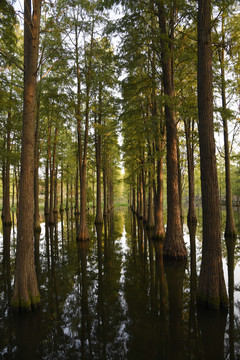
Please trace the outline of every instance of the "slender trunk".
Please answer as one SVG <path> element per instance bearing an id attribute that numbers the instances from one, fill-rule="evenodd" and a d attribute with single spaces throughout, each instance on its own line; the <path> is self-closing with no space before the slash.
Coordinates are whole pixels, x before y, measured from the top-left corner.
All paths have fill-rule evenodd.
<path id="1" fill-rule="evenodd" d="M 41 89 L 41 85 L 39 82 L 38 87 L 37 94 L 36 115 L 35 136 L 34 160 L 34 231 L 39 232 L 41 231 L 40 221 L 39 208 L 39 172 L 38 174 L 39 168 L 39 127 L 40 107 L 40 99 Z"/>
<path id="2" fill-rule="evenodd" d="M 147 222 L 148 228 L 153 229 L 154 227 L 154 212 L 153 195 L 153 188 L 152 184 L 149 184 L 148 204 L 148 220 Z M 149 177 L 150 179 L 151 175 L 149 172 Z"/>
<path id="3" fill-rule="evenodd" d="M 64 211 L 63 200 L 63 162 L 61 165 L 61 195 L 60 197 L 61 199 L 60 212 L 63 212 Z"/>
<path id="4" fill-rule="evenodd" d="M 53 211 L 55 214 L 58 213 L 58 177 L 57 179 L 58 173 L 58 167 L 57 164 L 55 169 L 54 186 L 54 206 Z"/>
<path id="5" fill-rule="evenodd" d="M 136 196 L 135 183 L 135 179 L 133 179 L 132 192 L 132 210 L 135 214 L 136 210 Z"/>
<path id="6" fill-rule="evenodd" d="M 177 126 L 175 118 L 175 114 L 172 102 L 174 98 L 173 69 L 173 14 L 170 23 L 172 23 L 171 31 L 169 36 L 166 27 L 166 15 L 163 1 L 159 0 L 158 7 L 158 13 L 159 25 L 162 35 L 160 39 L 161 51 L 161 61 L 163 76 L 163 81 L 164 93 L 167 98 L 165 105 L 166 133 L 167 133 L 167 228 L 164 246 L 164 256 L 172 258 L 185 258 L 187 254 L 186 248 L 183 240 L 183 236 L 180 205 L 178 170 L 177 141 Z"/>
<path id="7" fill-rule="evenodd" d="M 195 196 L 194 175 L 194 150 L 192 136 L 194 128 L 194 120 L 186 119 L 184 119 L 185 130 L 186 142 L 187 152 L 188 174 L 188 179 L 189 201 L 188 214 L 187 216 L 188 222 L 195 223 L 197 222 L 197 219 L 195 207 Z M 191 130 L 191 122 L 192 124 L 192 133 Z"/>
<path id="8" fill-rule="evenodd" d="M 102 113 L 102 85 L 100 82 L 99 89 L 99 106 L 98 119 L 96 118 L 94 123 L 98 124 L 98 131 L 96 127 L 95 130 L 95 143 L 96 159 L 96 163 L 97 183 L 97 188 L 96 213 L 95 224 L 99 224 L 103 223 L 102 211 L 101 206 L 101 136 L 100 132 Z"/>
<path id="9" fill-rule="evenodd" d="M 81 167 L 80 171 L 81 175 L 80 180 L 80 223 L 77 238 L 78 241 L 84 241 L 89 239 L 89 234 L 87 222 L 87 194 L 86 190 L 87 190 L 86 182 L 87 160 L 88 137 L 89 135 L 89 121 L 90 99 L 91 77 L 92 67 L 93 45 L 93 38 L 94 22 L 93 20 L 92 29 L 89 60 L 87 77 L 86 80 L 86 98 L 85 121 L 85 131 L 83 151 L 83 157 L 81 163 Z M 79 156 L 82 154 L 80 152 Z M 81 156 L 80 159 L 81 161 Z"/>
<path id="10" fill-rule="evenodd" d="M 180 154 L 179 143 L 179 139 L 177 134 L 177 154 L 178 172 L 178 181 L 179 193 L 179 197 L 180 215 L 182 224 L 183 226 L 183 216 L 182 199 L 182 182 L 181 167 L 180 160 L 181 162 Z"/>
<path id="11" fill-rule="evenodd" d="M 14 209 L 15 203 L 15 189 L 14 178 L 12 181 L 12 206 Z"/>
<path id="12" fill-rule="evenodd" d="M 4 208 L 3 206 L 4 212 L 3 221 L 3 225 L 12 225 L 11 215 L 10 208 L 10 161 L 9 156 L 8 156 L 7 155 L 5 170 L 4 189 Z M 10 156 L 10 130 L 11 114 L 11 110 L 8 111 L 7 128 L 7 152 Z"/>
<path id="13" fill-rule="evenodd" d="M 54 225 L 55 224 L 54 217 L 54 190 L 55 172 L 56 154 L 56 147 L 57 141 L 58 129 L 59 128 L 55 127 L 54 144 L 53 149 L 52 160 L 50 163 L 50 212 L 49 223 L 50 225 Z"/>
<path id="14" fill-rule="evenodd" d="M 17 218 L 18 221 L 19 209 L 19 175 L 18 177 L 19 171 L 17 167 L 14 167 L 15 182 L 16 186 L 16 194 L 17 208 L 16 212 Z"/>
<path id="15" fill-rule="evenodd" d="M 225 161 L 225 174 L 226 196 L 226 218 L 225 233 L 225 237 L 236 237 L 236 231 L 233 213 L 232 198 L 231 174 L 230 167 L 230 155 L 228 135 L 228 123 L 226 113 L 227 108 L 226 101 L 226 91 L 225 68 L 225 51 L 224 47 L 225 41 L 225 31 L 224 27 L 225 15 L 223 11 L 222 18 L 222 41 L 223 47 L 220 51 L 219 57 L 221 68 L 221 81 L 222 103 L 222 118 L 224 133 L 224 139 Z"/>
<path id="16" fill-rule="evenodd" d="M 66 205 L 65 210 L 68 211 L 69 209 L 69 180 L 67 176 L 66 192 Z M 68 168 L 68 165 L 67 166 Z"/>
<path id="17" fill-rule="evenodd" d="M 202 205 L 203 217 L 203 233 L 202 260 L 198 288 L 198 302 L 213 308 L 218 308 L 222 305 L 225 306 L 228 301 L 227 296 L 222 264 L 221 237 L 220 210 L 217 171 L 215 152 L 215 146 L 213 122 L 213 105 L 212 82 L 212 54 L 211 31 L 211 4 L 210 0 L 198 0 L 198 103 L 199 125 L 200 158 L 201 170 Z"/>
<path id="18" fill-rule="evenodd" d="M 142 169 L 142 216 L 145 223 L 147 220 L 147 204 L 146 187 L 146 176 L 147 172 Z"/>
<path id="19" fill-rule="evenodd" d="M 157 147 L 158 158 L 157 161 L 157 189 L 155 211 L 155 238 L 160 240 L 164 238 L 165 237 L 165 233 L 163 217 L 163 155 L 165 139 L 165 130 L 161 131 L 160 133 L 160 128 L 158 132 Z M 162 127 L 165 128 L 165 126 Z"/>
<path id="20" fill-rule="evenodd" d="M 2 213 L 1 215 L 2 219 L 4 218 L 5 204 L 6 193 L 5 186 L 5 181 L 6 165 L 6 161 L 7 160 L 3 159 L 2 168 Z M 4 146 L 5 148 L 5 145 Z"/>
<path id="21" fill-rule="evenodd" d="M 104 210 L 103 212 L 104 216 L 107 216 L 107 175 L 106 162 L 104 158 L 103 171 L 103 182 L 104 198 Z"/>
<path id="22" fill-rule="evenodd" d="M 34 261 L 33 232 L 34 228 L 34 145 L 36 90 L 36 80 L 38 57 L 38 52 L 41 6 L 41 0 L 34 0 L 33 7 L 31 11 L 31 0 L 24 1 L 24 14 L 25 18 L 24 27 L 24 96 L 23 119 L 21 162 L 20 193 L 19 204 L 19 212 L 16 256 L 15 277 L 12 302 L 13 307 L 17 308 L 28 309 L 39 304 L 40 299 Z"/>
<path id="23" fill-rule="evenodd" d="M 47 155 L 45 173 L 45 205 L 44 209 L 45 215 L 48 215 L 49 213 L 49 164 L 51 169 L 51 148 L 50 144 L 51 136 L 51 128 L 49 124 L 48 129 L 48 140 Z"/>
<path id="24" fill-rule="evenodd" d="M 110 209 L 111 211 L 114 207 L 114 188 L 112 178 L 110 181 Z"/>
<path id="25" fill-rule="evenodd" d="M 78 193 L 79 185 L 79 173 L 78 162 L 78 158 L 77 161 L 76 171 L 75 186 L 75 214 L 79 214 L 79 191 Z"/>

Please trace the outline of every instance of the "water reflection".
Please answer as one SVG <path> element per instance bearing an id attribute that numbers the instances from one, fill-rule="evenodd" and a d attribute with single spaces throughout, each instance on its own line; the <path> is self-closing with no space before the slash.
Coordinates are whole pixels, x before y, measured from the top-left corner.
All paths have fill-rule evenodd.
<path id="1" fill-rule="evenodd" d="M 236 239 L 234 238 L 226 238 L 227 253 L 228 273 L 228 283 L 229 305 L 229 346 L 230 360 L 232 360 L 235 358 L 234 353 L 234 300 L 234 252 L 236 243 Z"/>
<path id="2" fill-rule="evenodd" d="M 162 360 L 179 359 L 238 359 L 239 338 L 239 307 L 236 301 L 234 309 L 234 269 L 238 260 L 234 259 L 235 241 L 226 242 L 228 258 L 228 281 L 230 305 L 229 312 L 215 312 L 196 307 L 197 269 L 200 245 L 195 226 L 188 227 L 190 255 L 188 263 L 176 261 L 163 261 L 163 242 L 152 241 L 152 235 L 145 227 L 143 222 L 126 210 L 121 210 L 104 217 L 104 224 L 94 226 L 94 216 L 89 215 L 90 242 L 76 243 L 76 230 L 79 222 L 68 212 L 61 212 L 54 225 L 42 224 L 42 232 L 35 235 L 35 257 L 41 295 L 41 308 L 33 313 L 25 314 L 12 314 L 9 310 L 13 274 L 15 247 L 14 234 L 11 228 L 3 228 L 3 236 L 0 240 L 1 255 L 0 270 L 0 359 L 8 359 L 154 359 Z"/>

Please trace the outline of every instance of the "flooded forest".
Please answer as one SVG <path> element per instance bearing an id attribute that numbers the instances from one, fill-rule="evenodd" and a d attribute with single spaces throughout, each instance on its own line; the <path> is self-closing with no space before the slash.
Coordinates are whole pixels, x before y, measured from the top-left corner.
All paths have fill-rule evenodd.
<path id="1" fill-rule="evenodd" d="M 240 156 L 239 77 L 240 9 L 237 1 L 217 2 L 212 0 L 184 1 L 144 0 L 140 2 L 109 0 L 23 0 L 3 0 L 0 4 L 0 240 L 0 359 L 142 359 L 183 360 L 192 359 L 231 360 L 240 358 Z"/>

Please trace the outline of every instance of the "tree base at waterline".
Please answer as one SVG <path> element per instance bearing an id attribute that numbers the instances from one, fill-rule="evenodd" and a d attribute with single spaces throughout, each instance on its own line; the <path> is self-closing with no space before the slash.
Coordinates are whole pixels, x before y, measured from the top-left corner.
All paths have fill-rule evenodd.
<path id="1" fill-rule="evenodd" d="M 81 226 L 81 225 L 80 223 L 79 230 L 77 235 L 77 239 L 76 239 L 78 242 L 89 241 L 89 239 L 90 239 L 88 230 L 87 226 Z"/>
<path id="2" fill-rule="evenodd" d="M 188 258 L 187 257 L 187 252 L 183 238 L 181 235 L 174 238 L 168 238 L 167 233 L 164 241 L 163 252 L 163 254 L 164 258 L 169 259 L 174 259 L 179 260 Z"/>
<path id="3" fill-rule="evenodd" d="M 28 299 L 20 297 L 14 297 L 11 302 L 12 309 L 15 311 L 20 311 L 18 310 L 25 311 L 30 311 L 31 309 L 35 309 L 39 307 L 40 305 L 40 295 L 36 296 L 29 296 L 29 298 Z"/>

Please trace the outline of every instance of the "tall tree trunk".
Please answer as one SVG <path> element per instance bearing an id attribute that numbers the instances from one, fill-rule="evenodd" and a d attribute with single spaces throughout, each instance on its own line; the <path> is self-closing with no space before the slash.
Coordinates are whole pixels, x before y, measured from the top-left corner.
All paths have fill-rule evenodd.
<path id="1" fill-rule="evenodd" d="M 37 232 L 41 232 L 40 220 L 39 209 L 39 127 L 40 107 L 41 85 L 41 83 L 38 83 L 37 95 L 36 114 L 35 136 L 34 160 L 34 231 Z"/>
<path id="2" fill-rule="evenodd" d="M 106 160 L 104 156 L 103 171 L 103 184 L 104 206 L 103 215 L 106 216 L 107 216 L 107 177 Z"/>
<path id="3" fill-rule="evenodd" d="M 86 98 L 85 121 L 85 129 L 84 140 L 81 165 L 80 190 L 81 188 L 80 195 L 80 223 L 77 238 L 78 241 L 84 241 L 89 239 L 89 234 L 87 222 L 87 188 L 86 183 L 87 161 L 88 138 L 89 134 L 89 122 L 90 100 L 91 77 L 92 67 L 93 45 L 93 38 L 94 22 L 93 20 L 92 27 L 91 40 L 90 49 L 88 69 L 86 81 Z"/>
<path id="4" fill-rule="evenodd" d="M 186 142 L 187 152 L 188 174 L 188 179 L 189 201 L 188 214 L 187 216 L 188 222 L 195 223 L 197 222 L 197 219 L 195 207 L 195 197 L 194 176 L 194 150 L 192 137 L 193 137 L 194 124 L 194 120 L 192 119 L 184 119 L 185 130 Z M 192 130 L 191 127 L 191 123 L 192 125 Z"/>
<path id="5" fill-rule="evenodd" d="M 79 188 L 79 174 L 78 159 L 78 155 L 77 157 L 77 163 L 76 170 L 75 187 L 75 214 L 79 215 L 79 190 L 78 192 Z"/>
<path id="6" fill-rule="evenodd" d="M 132 205 L 131 203 L 132 207 L 132 210 L 135 214 L 136 210 L 136 197 L 135 182 L 135 178 L 133 177 L 132 193 Z"/>
<path id="7" fill-rule="evenodd" d="M 51 139 L 51 128 L 49 124 L 48 126 L 48 140 L 47 155 L 45 173 L 45 204 L 44 209 L 45 215 L 48 215 L 49 213 L 49 166 L 51 169 L 51 147 L 50 143 Z"/>
<path id="8" fill-rule="evenodd" d="M 6 165 L 6 161 L 7 160 L 3 159 L 2 168 L 2 212 L 1 217 L 3 221 L 4 216 L 5 202 L 6 193 L 5 186 L 5 181 Z"/>
<path id="9" fill-rule="evenodd" d="M 61 165 L 61 197 L 60 195 L 61 201 L 60 208 L 60 212 L 63 212 L 64 211 L 63 200 L 63 162 Z"/>
<path id="10" fill-rule="evenodd" d="M 172 258 L 185 258 L 187 253 L 183 238 L 180 203 L 178 171 L 177 140 L 177 126 L 174 109 L 172 103 L 174 96 L 173 71 L 173 30 L 171 29 L 169 36 L 166 27 L 166 15 L 163 1 L 159 0 L 158 5 L 158 11 L 159 25 L 161 32 L 160 42 L 161 46 L 161 61 L 163 76 L 163 81 L 164 93 L 167 98 L 165 105 L 166 133 L 167 133 L 167 228 L 164 246 L 164 256 Z M 173 22 L 173 12 L 171 8 L 171 18 L 169 23 Z"/>
<path id="11" fill-rule="evenodd" d="M 69 180 L 68 175 L 67 173 L 67 177 L 66 192 L 66 205 L 65 210 L 68 211 L 69 209 Z M 69 166 L 70 165 L 67 165 L 67 169 Z"/>
<path id="12" fill-rule="evenodd" d="M 16 213 L 17 219 L 18 221 L 19 209 L 19 171 L 18 166 L 16 167 L 15 165 L 14 170 L 15 179 L 16 189 L 16 194 L 17 208 Z"/>
<path id="13" fill-rule="evenodd" d="M 165 236 L 165 233 L 163 217 L 163 156 L 165 137 L 165 130 L 161 131 L 161 135 L 160 133 L 160 129 L 159 132 L 157 142 L 157 151 L 158 155 L 157 164 L 157 191 L 156 195 L 155 214 L 155 238 L 161 240 L 163 240 Z"/>
<path id="14" fill-rule="evenodd" d="M 31 306 L 36 306 L 40 301 L 40 297 L 37 280 L 34 261 L 33 231 L 34 226 L 34 146 L 35 116 L 36 94 L 36 80 L 38 57 L 39 34 L 40 26 L 41 0 L 36 0 L 33 4 L 33 9 L 31 9 L 31 0 L 24 1 L 24 15 L 25 19 L 24 24 L 24 97 L 23 120 L 21 163 L 20 191 L 19 206 L 19 213 L 17 242 L 15 276 L 12 303 L 14 308 L 31 309 Z"/>
<path id="15" fill-rule="evenodd" d="M 58 177 L 57 179 L 58 173 L 58 167 L 56 164 L 55 168 L 54 185 L 54 206 L 53 211 L 56 215 L 58 212 Z"/>
<path id="16" fill-rule="evenodd" d="M 203 235 L 202 260 L 198 288 L 198 302 L 213 308 L 218 308 L 222 305 L 225 306 L 227 302 L 227 295 L 222 265 L 221 236 L 220 210 L 218 186 L 214 133 L 213 122 L 213 105 L 212 82 L 212 60 L 211 27 L 211 0 L 198 0 L 198 102 L 199 124 L 200 157 L 201 171 L 202 204 L 203 218 Z"/>
<path id="17" fill-rule="evenodd" d="M 96 213 L 95 224 L 99 224 L 103 223 L 102 211 L 101 206 L 101 136 L 100 132 L 102 113 L 102 85 L 100 82 L 99 87 L 99 106 L 98 119 L 96 118 L 94 123 L 98 124 L 98 128 L 99 129 L 95 128 L 95 143 L 96 159 L 96 163 L 97 183 L 97 190 Z"/>
<path id="18" fill-rule="evenodd" d="M 11 108 L 8 112 L 7 125 L 7 153 L 8 155 L 6 161 L 5 171 L 4 188 L 4 199 L 5 197 L 3 211 L 4 209 L 3 218 L 3 225 L 12 225 L 11 215 L 10 208 L 10 157 L 9 159 L 10 151 L 10 143 L 11 141 L 10 136 L 10 132 L 11 112 Z"/>
<path id="19" fill-rule="evenodd" d="M 221 68 L 221 81 L 222 103 L 222 118 L 224 133 L 224 139 L 225 161 L 225 175 L 226 197 L 226 218 L 225 233 L 225 237 L 236 237 L 236 231 L 233 213 L 232 198 L 231 174 L 230 169 L 230 156 L 228 134 L 228 123 L 226 113 L 227 108 L 226 103 L 226 91 L 225 68 L 225 48 L 224 50 L 225 42 L 225 30 L 224 26 L 225 16 L 225 9 L 222 15 L 222 48 L 220 51 L 219 57 Z"/>
<path id="20" fill-rule="evenodd" d="M 149 184 L 148 201 L 148 218 L 147 225 L 149 229 L 153 229 L 154 227 L 154 211 L 153 194 L 153 185 L 151 184 Z M 149 171 L 149 180 L 151 176 L 150 172 Z"/>
<path id="21" fill-rule="evenodd" d="M 55 129 L 54 142 L 53 149 L 52 160 L 50 163 L 50 210 L 49 223 L 50 225 L 54 225 L 55 224 L 54 217 L 54 190 L 55 172 L 56 154 L 56 149 L 57 141 L 58 129 L 56 125 Z"/>

